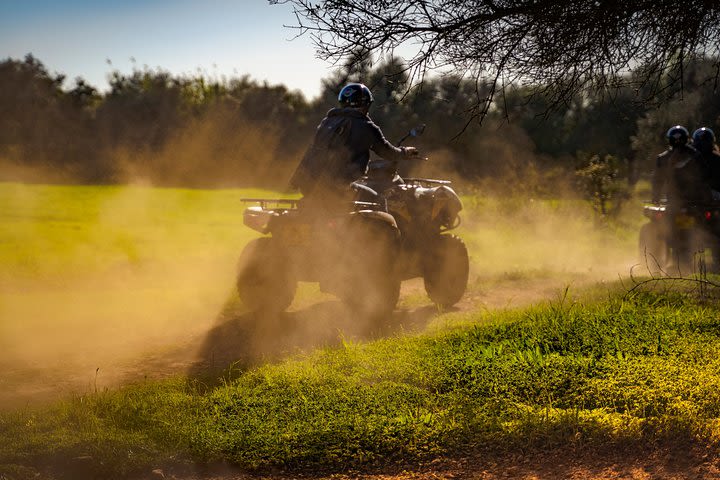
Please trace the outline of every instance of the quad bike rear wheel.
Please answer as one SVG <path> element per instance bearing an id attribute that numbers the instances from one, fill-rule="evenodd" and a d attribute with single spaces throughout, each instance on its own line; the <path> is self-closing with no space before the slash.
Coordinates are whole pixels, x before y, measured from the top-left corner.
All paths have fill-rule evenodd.
<path id="1" fill-rule="evenodd" d="M 424 260 L 424 285 L 427 293 L 431 300 L 440 307 L 445 308 L 453 306 L 462 298 L 467 286 L 469 275 L 469 258 L 467 249 L 462 239 L 455 235 L 445 234 L 440 236 L 432 243 Z"/>
<path id="2" fill-rule="evenodd" d="M 255 312 L 276 313 L 282 312 L 292 303 L 297 287 L 297 280 L 293 277 L 285 256 L 282 251 L 271 238 L 263 237 L 255 239 L 248 243 L 241 254 L 238 264 L 237 288 L 240 299 L 248 309 Z"/>

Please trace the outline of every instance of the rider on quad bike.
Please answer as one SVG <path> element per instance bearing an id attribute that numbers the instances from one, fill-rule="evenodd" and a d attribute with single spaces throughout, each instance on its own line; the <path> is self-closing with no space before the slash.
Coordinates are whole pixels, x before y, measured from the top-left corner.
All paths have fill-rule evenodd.
<path id="1" fill-rule="evenodd" d="M 665 198 L 671 209 L 679 209 L 689 203 L 707 201 L 709 192 L 704 176 L 701 160 L 696 149 L 689 142 L 689 133 L 687 129 L 679 124 L 668 130 L 666 136 L 669 144 L 669 148 L 657 156 L 655 170 L 652 183 L 652 197 L 653 203 L 658 203 Z"/>
<path id="2" fill-rule="evenodd" d="M 317 128 L 314 140 L 302 159 L 290 181 L 291 188 L 298 189 L 303 195 L 305 204 L 336 205 L 338 200 L 346 197 L 349 184 L 359 178 L 365 173 L 370 157 L 370 150 L 384 158 L 395 160 L 417 156 L 417 150 L 413 147 L 395 147 L 384 136 L 379 126 L 370 119 L 368 112 L 374 100 L 371 91 L 363 83 L 348 83 L 340 92 L 338 97 L 339 107 L 330 109 Z"/>
<path id="3" fill-rule="evenodd" d="M 381 318 L 394 309 L 399 295 L 401 279 L 395 274 L 395 262 L 398 252 L 400 235 L 394 218 L 373 202 L 356 201 L 353 190 L 367 188 L 352 182 L 364 174 L 371 151 L 398 160 L 417 155 L 416 149 L 411 147 L 397 148 L 387 141 L 379 127 L 368 117 L 368 110 L 374 99 L 370 91 L 364 84 L 350 83 L 342 89 L 338 98 L 341 107 L 331 109 L 319 125 L 313 142 L 297 168 L 290 182 L 291 187 L 299 189 L 304 196 L 299 200 L 246 199 L 261 205 L 247 208 L 244 214 L 244 224 L 268 236 L 255 239 L 246 246 L 241 256 L 237 280 L 238 292 L 244 304 L 254 311 L 283 311 L 292 301 L 298 281 L 319 282 L 321 290 L 336 295 L 356 313 L 368 317 Z"/>
<path id="4" fill-rule="evenodd" d="M 690 273 L 695 267 L 694 257 L 696 252 L 704 250 L 707 245 L 708 225 L 717 222 L 713 198 L 702 157 L 689 142 L 690 137 L 687 129 L 679 124 L 670 128 L 666 135 L 669 146 L 667 150 L 658 155 L 652 182 L 652 205 L 645 206 L 645 215 L 652 221 L 643 226 L 640 232 L 640 260 L 653 268 L 662 270 L 669 267 L 682 273 Z"/>
<path id="5" fill-rule="evenodd" d="M 402 280 L 422 276 L 429 296 L 439 307 L 450 307 L 460 299 L 466 288 L 468 277 L 468 253 L 462 240 L 445 232 L 459 226 L 460 199 L 445 180 L 417 179 L 399 179 L 396 189 L 373 183 L 380 192 L 369 186 L 377 171 L 371 168 L 367 177 L 360 178 L 367 169 L 371 149 L 395 165 L 401 160 L 418 157 L 416 148 L 393 146 L 366 114 L 373 100 L 370 91 L 363 84 L 349 84 L 339 93 L 340 108 L 330 110 L 319 126 L 315 139 L 292 178 L 291 184 L 303 194 L 302 199 L 244 199 L 260 205 L 245 208 L 244 224 L 264 235 L 247 244 L 240 258 L 236 287 L 243 303 L 252 311 L 281 312 L 292 303 L 298 281 L 319 282 L 321 290 L 336 295 L 357 315 L 383 322 L 396 305 Z"/>

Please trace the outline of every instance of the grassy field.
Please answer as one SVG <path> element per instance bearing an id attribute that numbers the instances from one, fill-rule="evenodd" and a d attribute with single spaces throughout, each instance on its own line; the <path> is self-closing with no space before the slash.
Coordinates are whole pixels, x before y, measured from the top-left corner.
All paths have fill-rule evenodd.
<path id="1" fill-rule="evenodd" d="M 184 376 L 79 396 L 40 410 L 20 410 L 0 416 L 0 469 L 12 478 L 33 478 L 37 472 L 51 471 L 56 476 L 118 477 L 163 466 L 194 462 L 226 461 L 248 470 L 274 467 L 306 471 L 358 469 L 411 462 L 475 448 L 498 451 L 562 447 L 585 448 L 646 446 L 669 440 L 675 443 L 713 445 L 717 442 L 720 411 L 720 315 L 716 306 L 700 305 L 691 296 L 647 293 L 626 299 L 572 301 L 545 304 L 526 309 L 491 314 L 468 313 L 439 315 L 423 335 L 394 337 L 366 344 L 353 343 L 228 375 L 225 382 L 214 386 Z"/>
<path id="2" fill-rule="evenodd" d="M 0 184 L 0 224 L 2 235 L 0 247 L 0 261 L 5 267 L 1 273 L 3 286 L 26 280 L 36 283 L 38 279 L 71 279 L 115 272 L 119 269 L 143 268 L 154 264 L 169 265 L 183 260 L 188 254 L 204 260 L 216 252 L 237 254 L 237 248 L 253 235 L 251 231 L 241 228 L 243 206 L 239 200 L 244 195 L 269 195 L 264 191 L 215 191 L 210 194 L 204 191 L 139 187 L 75 186 L 54 186 L 11 184 Z"/>
<path id="3" fill-rule="evenodd" d="M 45 403 L 5 409 L 0 418 L 0 478 L 120 478 L 166 466 L 228 462 L 248 471 L 279 468 L 293 472 L 343 471 L 417 462 L 459 451 L 648 446 L 663 441 L 715 446 L 720 432 L 720 311 L 710 289 L 697 289 L 697 283 L 651 284 L 628 295 L 629 280 L 615 281 L 633 261 L 636 218 L 631 215 L 623 227 L 597 229 L 581 205 L 559 202 L 504 202 L 476 197 L 466 199 L 465 222 L 460 232 L 470 247 L 472 262 L 470 296 L 481 298 L 505 279 L 567 282 L 568 289 L 545 302 L 520 308 L 467 308 L 430 314 L 421 332 L 396 334 L 367 342 L 350 338 L 250 366 L 225 364 L 223 375 L 193 375 L 181 369 L 163 379 L 147 378 L 109 387 L 104 383 L 105 361 L 170 347 L 186 336 L 212 328 L 229 307 L 243 311 L 232 291 L 232 276 L 238 252 L 255 233 L 241 226 L 241 197 L 273 192 L 176 190 L 139 187 L 61 187 L 0 184 L 0 349 L 0 387 L 11 392 L 33 376 L 50 383 L 68 369 L 79 369 L 90 379 L 86 389 L 74 389 Z M 308 319 L 333 302 L 307 307 L 302 298 L 293 307 L 301 316 L 284 315 L 273 321 Z M 405 312 L 428 304 L 422 294 L 414 293 L 401 300 Z M 604 281 L 593 287 L 573 287 L 576 281 Z M 320 294 L 310 288 L 301 294 L 311 300 Z"/>
<path id="4" fill-rule="evenodd" d="M 241 249 L 254 233 L 242 226 L 242 194 L 265 195 L 263 191 L 203 191 L 122 187 L 59 186 L 0 184 L 0 310 L 0 369 L 0 404 L 25 388 L 28 371 L 41 378 L 20 399 L 35 397 L 38 389 L 67 390 L 90 384 L 108 385 L 124 373 L 116 365 L 136 357 L 140 352 L 165 348 L 180 339 L 209 327 L 232 291 L 235 263 Z M 66 372 L 72 372 L 74 381 L 65 385 Z"/>

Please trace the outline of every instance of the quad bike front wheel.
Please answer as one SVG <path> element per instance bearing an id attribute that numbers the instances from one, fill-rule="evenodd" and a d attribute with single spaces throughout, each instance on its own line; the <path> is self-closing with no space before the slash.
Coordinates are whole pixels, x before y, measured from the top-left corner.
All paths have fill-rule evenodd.
<path id="1" fill-rule="evenodd" d="M 356 314 L 376 322 L 384 322 L 394 309 L 399 298 L 401 281 L 396 271 L 395 262 L 398 255 L 399 243 L 396 230 L 389 226 L 380 223 L 366 222 L 356 222 L 351 229 L 351 241 L 347 253 L 345 265 L 347 276 L 343 290 L 340 296 L 344 303 Z"/>
<path id="2" fill-rule="evenodd" d="M 451 307 L 461 299 L 466 289 L 469 276 L 469 258 L 467 249 L 462 239 L 455 235 L 445 234 L 438 237 L 432 244 L 424 259 L 424 283 L 427 294 L 434 303 L 443 308 Z"/>
<path id="3" fill-rule="evenodd" d="M 643 225 L 639 233 L 638 250 L 639 261 L 642 266 L 646 266 L 651 274 L 656 274 L 662 272 L 666 267 L 669 261 L 670 254 L 666 239 L 662 233 L 660 227 L 655 223 L 650 222 Z"/>
<path id="4" fill-rule="evenodd" d="M 255 239 L 248 243 L 241 254 L 238 265 L 237 288 L 240 299 L 248 309 L 255 312 L 276 313 L 282 312 L 292 303 L 297 287 L 297 280 L 293 277 L 286 258 L 281 249 L 277 247 L 272 238 L 264 237 Z"/>
<path id="5" fill-rule="evenodd" d="M 707 240 L 707 235 L 700 228 L 694 228 L 690 229 L 677 229 L 673 232 L 673 236 L 671 248 L 671 264 L 667 269 L 669 274 L 682 276 L 695 273 L 699 273 L 705 269 L 705 252 Z"/>

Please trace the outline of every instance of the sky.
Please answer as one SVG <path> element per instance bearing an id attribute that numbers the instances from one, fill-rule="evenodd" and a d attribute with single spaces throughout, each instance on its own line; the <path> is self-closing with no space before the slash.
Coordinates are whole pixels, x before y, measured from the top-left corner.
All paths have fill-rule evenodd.
<path id="1" fill-rule="evenodd" d="M 50 72 L 67 75 L 64 87 L 71 87 L 78 76 L 103 92 L 108 88 L 107 76 L 114 70 L 129 74 L 135 69 L 161 69 L 176 75 L 201 75 L 211 78 L 237 78 L 247 74 L 254 80 L 284 85 L 293 90 L 300 90 L 308 100 L 320 95 L 321 79 L 328 77 L 334 69 L 331 64 L 316 58 L 314 46 L 309 36 L 296 37 L 298 32 L 286 26 L 297 24 L 291 6 L 284 4 L 271 5 L 266 0 L 0 0 L 0 61 L 10 58 L 20 60 L 30 53 L 43 63 Z"/>

